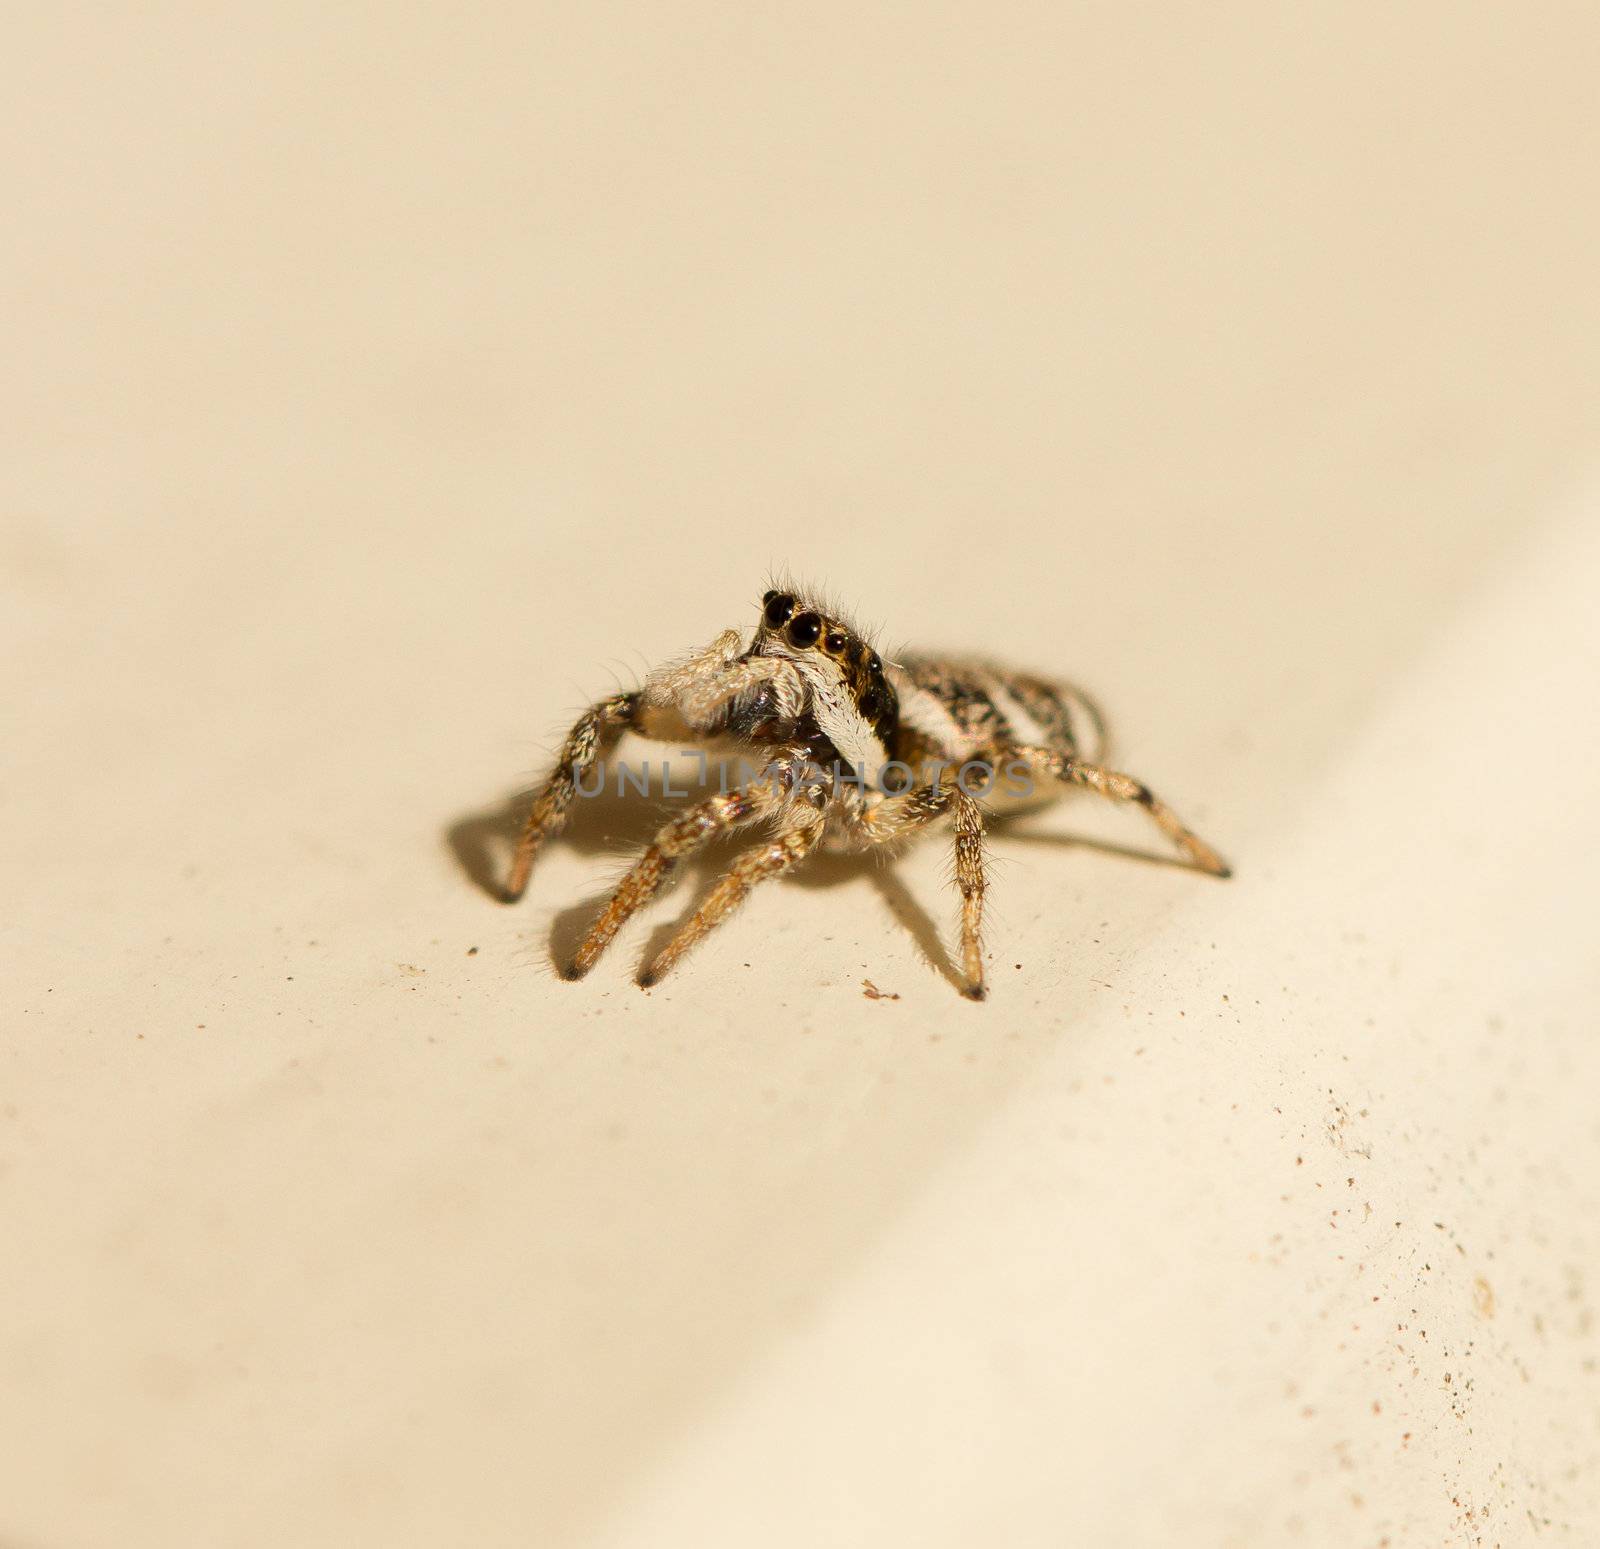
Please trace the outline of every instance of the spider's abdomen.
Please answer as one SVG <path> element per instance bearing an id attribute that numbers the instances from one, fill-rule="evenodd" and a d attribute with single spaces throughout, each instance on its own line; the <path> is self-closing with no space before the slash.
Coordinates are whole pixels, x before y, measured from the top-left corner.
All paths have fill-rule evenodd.
<path id="1" fill-rule="evenodd" d="M 1018 745 L 1049 748 L 1097 763 L 1105 753 L 1106 735 L 1102 716 L 1092 700 L 1074 685 L 979 661 L 907 657 L 893 669 L 900 709 L 896 755 L 910 765 L 930 756 L 952 759 L 978 757 Z"/>

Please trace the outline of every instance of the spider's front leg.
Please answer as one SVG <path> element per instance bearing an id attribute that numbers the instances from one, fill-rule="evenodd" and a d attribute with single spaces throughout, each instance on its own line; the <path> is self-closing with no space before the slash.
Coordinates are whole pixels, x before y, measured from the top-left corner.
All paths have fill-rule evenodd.
<path id="1" fill-rule="evenodd" d="M 580 777 L 617 742 L 624 730 L 635 723 L 643 701 L 640 692 L 621 692 L 595 704 L 579 718 L 566 738 L 556 766 L 533 805 L 519 838 L 503 894 L 504 902 L 516 902 L 525 892 L 539 848 L 564 825 Z"/>
<path id="2" fill-rule="evenodd" d="M 784 874 L 805 859 L 820 839 L 826 823 L 823 812 L 802 798 L 791 803 L 778 830 L 765 842 L 740 854 L 702 905 L 650 965 L 639 974 L 638 983 L 643 989 L 654 985 L 682 956 L 739 906 L 758 883 Z"/>
<path id="3" fill-rule="evenodd" d="M 886 798 L 862 814 L 857 830 L 872 844 L 894 844 L 950 811 L 954 820 L 955 877 L 961 896 L 961 958 L 964 981 L 960 992 L 969 999 L 982 1001 L 986 996 L 981 935 L 983 906 L 987 888 L 983 814 L 978 802 L 959 785 L 954 773 L 949 773 L 932 783 Z"/>
<path id="4" fill-rule="evenodd" d="M 503 893 L 504 902 L 515 902 L 524 894 L 540 847 L 563 828 L 580 777 L 614 746 L 626 728 L 638 728 L 650 708 L 673 708 L 694 731 L 711 729 L 730 700 L 765 686 L 771 690 L 778 713 L 791 719 L 798 712 L 799 698 L 792 669 L 777 658 L 742 659 L 742 637 L 731 629 L 684 662 L 652 672 L 640 690 L 619 693 L 597 703 L 581 716 L 566 738 L 552 774 L 531 809 L 518 842 Z"/>
<path id="5" fill-rule="evenodd" d="M 581 943 L 565 977 L 579 979 L 589 971 L 626 922 L 660 890 L 680 861 L 723 832 L 753 823 L 776 812 L 783 804 L 785 792 L 804 756 L 802 751 L 790 750 L 768 764 L 756 779 L 731 791 L 720 793 L 682 812 L 666 823 L 621 881 Z"/>

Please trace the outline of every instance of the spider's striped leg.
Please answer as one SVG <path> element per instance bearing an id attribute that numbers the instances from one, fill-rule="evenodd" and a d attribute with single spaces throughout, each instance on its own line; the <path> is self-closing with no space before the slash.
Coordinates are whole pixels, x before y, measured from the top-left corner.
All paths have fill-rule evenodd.
<path id="1" fill-rule="evenodd" d="M 733 912 L 759 883 L 782 874 L 801 862 L 815 846 L 825 828 L 823 815 L 808 804 L 796 803 L 785 823 L 764 842 L 738 855 L 721 881 L 657 957 L 640 974 L 637 983 L 646 988 L 656 983 L 686 952 Z"/>
<path id="2" fill-rule="evenodd" d="M 581 716 L 567 736 L 555 768 L 534 803 L 519 838 L 503 894 L 504 902 L 515 902 L 524 894 L 538 851 L 545 840 L 560 831 L 576 793 L 578 780 L 618 739 L 623 731 L 635 721 L 643 700 L 638 692 L 623 692 L 598 702 Z"/>
<path id="3" fill-rule="evenodd" d="M 1114 771 L 1056 750 L 1032 747 L 1018 747 L 1007 750 L 1006 757 L 1021 759 L 1063 783 L 1081 786 L 1115 801 L 1132 803 L 1143 807 L 1189 862 L 1198 869 L 1222 878 L 1231 877 L 1231 869 L 1212 847 L 1184 825 L 1174 812 L 1141 782 L 1126 774 Z"/>
<path id="4" fill-rule="evenodd" d="M 580 978 L 588 972 L 627 921 L 657 893 L 680 861 L 722 832 L 760 820 L 775 811 L 782 802 L 786 760 L 771 762 L 757 779 L 731 791 L 720 793 L 674 816 L 660 831 L 617 886 L 603 911 L 590 928 L 565 975 L 570 979 Z"/>
<path id="5" fill-rule="evenodd" d="M 981 935 L 983 905 L 987 888 L 982 810 L 975 798 L 962 789 L 954 775 L 949 773 L 936 782 L 887 798 L 862 815 L 859 831 L 873 844 L 893 843 L 949 812 L 954 816 L 955 877 L 961 896 L 961 957 L 964 980 L 961 993 L 972 1000 L 986 998 Z"/>

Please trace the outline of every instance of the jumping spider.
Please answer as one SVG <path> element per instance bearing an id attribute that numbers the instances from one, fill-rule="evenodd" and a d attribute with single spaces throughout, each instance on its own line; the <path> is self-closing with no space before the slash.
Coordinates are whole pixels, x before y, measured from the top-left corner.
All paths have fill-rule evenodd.
<path id="1" fill-rule="evenodd" d="M 617 693 L 591 707 L 574 725 L 521 833 L 504 893 L 508 903 L 522 897 L 540 846 L 561 829 L 582 778 L 628 728 L 649 736 L 728 737 L 763 760 L 759 778 L 699 802 L 668 821 L 625 876 L 582 942 L 565 974 L 574 980 L 587 973 L 627 920 L 658 892 L 678 862 L 724 830 L 768 820 L 766 840 L 740 854 L 700 907 L 638 979 L 648 987 L 742 903 L 756 884 L 789 871 L 820 845 L 857 851 L 904 840 L 948 813 L 953 818 L 955 875 L 961 898 L 961 993 L 977 1001 L 985 995 L 980 929 L 985 890 L 984 812 L 969 776 L 973 766 L 1039 777 L 1046 788 L 1032 797 L 1049 801 L 1070 785 L 1143 807 L 1195 868 L 1223 878 L 1230 874 L 1225 862 L 1140 781 L 1102 766 L 1105 726 L 1093 702 L 1071 685 L 980 662 L 913 657 L 887 664 L 859 631 L 814 601 L 786 588 L 766 591 L 759 623 L 750 639 L 731 629 L 686 661 L 651 672 L 639 690 Z M 1004 795 L 997 775 L 981 793 L 995 807 Z M 892 763 L 907 776 L 891 791 L 882 775 Z M 846 775 L 828 782 L 807 777 L 820 769 Z"/>

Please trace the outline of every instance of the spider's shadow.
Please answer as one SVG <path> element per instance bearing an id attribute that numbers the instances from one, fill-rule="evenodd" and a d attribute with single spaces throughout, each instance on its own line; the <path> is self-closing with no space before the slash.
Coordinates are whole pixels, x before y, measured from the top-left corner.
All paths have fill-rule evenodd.
<path id="1" fill-rule="evenodd" d="M 963 984 L 935 919 L 880 854 L 816 854 L 784 882 L 816 889 L 834 887 L 866 875 L 898 924 L 911 935 L 929 965 L 958 989 Z M 644 848 L 656 834 L 668 809 L 657 801 L 619 793 L 609 779 L 601 793 L 575 803 L 569 822 L 558 842 L 581 853 L 623 862 Z M 449 825 L 443 838 L 455 861 L 473 885 L 498 902 L 506 902 L 503 881 L 518 834 L 532 800 L 531 792 L 518 792 L 495 805 L 462 816 Z M 641 962 L 653 960 L 707 898 L 726 869 L 729 856 L 749 841 L 749 834 L 735 833 L 719 837 L 682 864 L 679 875 L 688 881 L 688 901 L 676 918 L 654 929 Z M 1038 844 L 1089 850 L 1150 863 L 1188 869 L 1182 860 L 1088 837 L 1021 827 L 1026 817 L 992 820 L 993 834 Z M 556 911 L 551 921 L 547 943 L 554 965 L 567 965 L 612 892 L 609 884 L 577 904 Z"/>

